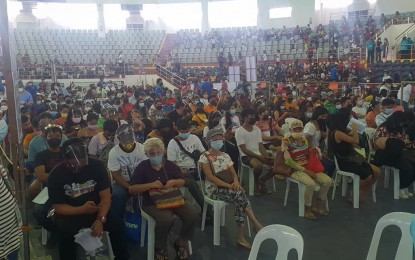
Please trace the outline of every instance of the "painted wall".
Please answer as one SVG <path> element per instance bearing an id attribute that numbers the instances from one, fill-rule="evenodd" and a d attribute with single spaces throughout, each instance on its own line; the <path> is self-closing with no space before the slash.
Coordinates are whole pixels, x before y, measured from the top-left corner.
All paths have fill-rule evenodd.
<path id="1" fill-rule="evenodd" d="M 258 27 L 263 28 L 282 28 L 283 26 L 290 27 L 295 27 L 296 25 L 305 26 L 309 23 L 310 18 L 315 22 L 315 0 L 282 0 L 278 1 L 272 0 L 257 0 L 258 8 Z M 290 18 L 286 18 L 269 19 L 269 9 L 275 8 L 279 8 L 282 7 L 292 7 L 292 13 Z"/>

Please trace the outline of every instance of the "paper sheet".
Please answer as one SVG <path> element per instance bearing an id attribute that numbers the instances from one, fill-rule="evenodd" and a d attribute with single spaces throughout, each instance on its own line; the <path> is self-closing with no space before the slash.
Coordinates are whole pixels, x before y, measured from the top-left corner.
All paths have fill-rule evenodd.
<path id="1" fill-rule="evenodd" d="M 357 125 L 358 129 L 358 133 L 362 135 L 364 133 L 365 129 L 367 126 L 367 124 L 366 124 L 361 121 L 354 119 L 356 118 L 351 118 L 347 127 L 350 129 L 351 129 L 352 124 L 355 123 Z"/>
<path id="2" fill-rule="evenodd" d="M 74 236 L 75 238 L 75 242 L 82 246 L 83 248 L 86 252 L 90 252 L 94 251 L 100 247 L 104 246 L 103 245 L 101 241 L 98 237 L 93 237 L 91 234 L 92 230 L 90 228 L 82 230 L 80 233 L 79 233 Z"/>
<path id="3" fill-rule="evenodd" d="M 48 199 L 49 199 L 48 192 L 48 188 L 46 187 L 33 199 L 32 203 L 33 202 L 37 204 L 41 204 L 41 205 L 45 204 Z"/>

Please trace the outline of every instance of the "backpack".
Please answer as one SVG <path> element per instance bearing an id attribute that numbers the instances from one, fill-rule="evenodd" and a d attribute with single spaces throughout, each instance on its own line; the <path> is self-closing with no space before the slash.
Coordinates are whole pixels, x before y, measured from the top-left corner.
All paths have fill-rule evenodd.
<path id="1" fill-rule="evenodd" d="M 98 155 L 98 159 L 104 161 L 104 162 L 108 162 L 109 154 L 111 150 L 115 145 L 113 142 L 109 142 L 104 148 L 100 150 Z"/>

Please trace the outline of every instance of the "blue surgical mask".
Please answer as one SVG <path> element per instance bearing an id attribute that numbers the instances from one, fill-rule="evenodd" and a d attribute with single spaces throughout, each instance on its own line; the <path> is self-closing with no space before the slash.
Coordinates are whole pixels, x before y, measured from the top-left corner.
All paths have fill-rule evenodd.
<path id="1" fill-rule="evenodd" d="M 236 109 L 233 109 L 229 110 L 229 111 L 231 115 L 235 115 L 236 113 Z"/>
<path id="2" fill-rule="evenodd" d="M 211 141 L 211 148 L 213 148 L 213 149 L 218 151 L 222 148 L 224 144 L 223 140 L 214 140 L 216 141 Z"/>
<path id="3" fill-rule="evenodd" d="M 392 114 L 393 110 L 394 109 L 392 109 L 388 108 L 390 109 L 385 109 L 385 114 L 389 115 Z"/>
<path id="4" fill-rule="evenodd" d="M 143 108 L 145 104 L 140 102 L 139 105 L 140 108 Z"/>
<path id="5" fill-rule="evenodd" d="M 190 135 L 190 133 L 179 133 L 179 137 L 184 138 L 182 139 L 187 139 Z"/>
<path id="6" fill-rule="evenodd" d="M 153 157 L 149 157 L 150 163 L 153 165 L 158 166 L 156 165 L 161 165 L 161 164 L 163 160 L 163 155 L 157 155 Z"/>

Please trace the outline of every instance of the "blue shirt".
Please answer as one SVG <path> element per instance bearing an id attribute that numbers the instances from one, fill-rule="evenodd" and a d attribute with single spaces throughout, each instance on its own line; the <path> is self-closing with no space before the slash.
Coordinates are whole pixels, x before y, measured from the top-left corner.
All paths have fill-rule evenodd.
<path id="1" fill-rule="evenodd" d="M 369 40 L 367 43 L 367 48 L 369 51 L 373 51 L 375 47 L 375 41 L 373 40 Z"/>
<path id="2" fill-rule="evenodd" d="M 207 92 L 209 96 L 210 95 L 211 95 L 213 89 L 213 85 L 212 83 L 208 81 L 209 82 L 204 82 L 204 83 L 201 89 L 202 89 L 202 93 Z"/>
<path id="3" fill-rule="evenodd" d="M 45 140 L 43 136 L 35 136 L 37 137 L 33 138 L 29 145 L 28 158 L 27 160 L 29 163 L 34 162 L 36 155 L 40 152 L 48 149 L 49 147 L 47 141 Z M 62 135 L 61 145 L 61 147 L 63 143 L 68 140 L 68 139 L 66 135 Z"/>
<path id="4" fill-rule="evenodd" d="M 33 98 L 32 96 L 28 91 L 24 90 L 23 92 L 19 94 L 18 101 L 19 99 L 20 103 L 33 103 Z"/>
<path id="5" fill-rule="evenodd" d="M 163 91 L 162 90 L 161 86 L 157 85 L 156 86 L 154 91 L 157 96 L 161 96 Z"/>
<path id="6" fill-rule="evenodd" d="M 28 91 L 32 96 L 33 97 L 36 95 L 37 91 L 37 87 L 33 85 L 29 85 L 28 87 L 27 85 L 26 91 Z"/>

